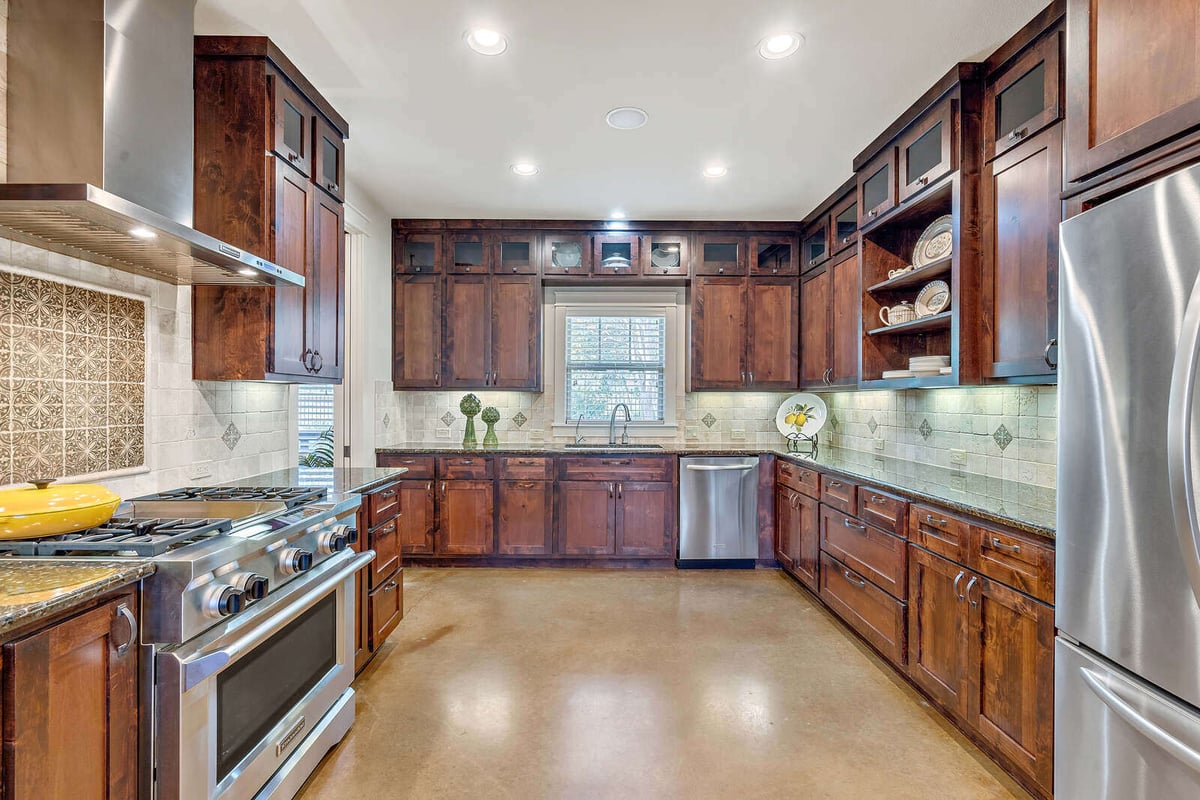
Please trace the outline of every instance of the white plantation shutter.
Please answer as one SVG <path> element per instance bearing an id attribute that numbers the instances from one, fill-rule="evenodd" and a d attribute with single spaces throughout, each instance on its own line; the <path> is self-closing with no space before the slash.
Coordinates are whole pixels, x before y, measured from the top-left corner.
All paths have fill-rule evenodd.
<path id="1" fill-rule="evenodd" d="M 332 386 L 300 386 L 298 396 L 298 427 L 299 431 L 298 452 L 301 457 L 307 455 L 318 438 L 328 429 L 334 427 L 334 395 Z"/>
<path id="2" fill-rule="evenodd" d="M 662 422 L 665 418 L 666 319 L 662 313 L 645 312 L 628 314 L 603 314 L 571 313 L 566 318 L 565 356 L 566 419 L 573 422 L 582 415 L 584 422 L 608 421 L 614 405 L 623 402 L 629 406 L 633 421 Z"/>

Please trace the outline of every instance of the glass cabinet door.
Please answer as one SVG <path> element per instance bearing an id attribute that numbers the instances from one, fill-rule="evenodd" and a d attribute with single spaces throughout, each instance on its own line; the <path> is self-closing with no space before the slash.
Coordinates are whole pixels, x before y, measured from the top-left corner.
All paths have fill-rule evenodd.
<path id="1" fill-rule="evenodd" d="M 755 236 L 750 241 L 751 275 L 770 275 L 789 276 L 798 274 L 798 250 L 796 241 L 790 236 Z"/>
<path id="2" fill-rule="evenodd" d="M 316 115 L 314 140 L 316 144 L 315 150 L 316 166 L 313 179 L 318 185 L 338 200 L 344 200 L 344 170 L 343 155 L 344 141 L 341 135 L 321 115 Z"/>
<path id="3" fill-rule="evenodd" d="M 823 218 L 820 222 L 810 227 L 805 233 L 802 245 L 802 262 L 805 270 L 818 266 L 829 257 L 828 227 Z"/>
<path id="4" fill-rule="evenodd" d="M 492 265 L 493 271 L 499 274 L 537 274 L 537 254 L 538 236 L 533 233 L 508 233 L 499 235 L 495 238 Z"/>
<path id="5" fill-rule="evenodd" d="M 688 236 L 684 234 L 650 234 L 643 237 L 642 273 L 646 275 L 675 276 L 688 274 L 690 263 L 689 259 Z"/>
<path id="6" fill-rule="evenodd" d="M 858 225 L 860 229 L 882 216 L 896 206 L 896 147 L 889 146 L 858 173 L 858 198 L 859 220 Z"/>
<path id="7" fill-rule="evenodd" d="M 715 234 L 703 234 L 697 237 L 697 251 L 696 275 L 746 275 L 746 240 L 740 237 Z"/>
<path id="8" fill-rule="evenodd" d="M 426 274 L 441 272 L 442 238 L 440 234 L 399 234 L 394 238 L 393 249 L 394 266 L 397 272 L 408 274 Z"/>
<path id="9" fill-rule="evenodd" d="M 636 235 L 622 234 L 601 234 L 593 236 L 593 261 L 595 274 L 622 275 L 639 274 L 640 270 L 640 249 L 641 237 Z"/>
<path id="10" fill-rule="evenodd" d="M 271 75 L 274 100 L 274 151 L 287 162 L 307 176 L 312 175 L 313 157 L 311 138 L 314 132 L 315 111 L 305 98 L 282 76 Z"/>
<path id="11" fill-rule="evenodd" d="M 832 208 L 830 212 L 830 227 L 832 243 L 832 252 L 836 254 L 854 245 L 858 239 L 858 203 L 856 194 L 852 192 L 844 199 Z"/>
<path id="12" fill-rule="evenodd" d="M 951 138 L 953 134 L 953 118 L 956 100 L 946 99 L 910 128 L 899 140 L 899 201 L 904 202 L 919 193 L 955 168 L 952 159 Z"/>
<path id="13" fill-rule="evenodd" d="M 591 273 L 592 257 L 590 237 L 585 234 L 570 234 L 546 233 L 544 239 L 544 255 L 543 273 L 549 275 L 587 275 Z"/>
<path id="14" fill-rule="evenodd" d="M 1028 138 L 1060 118 L 1060 103 L 1061 67 L 1060 56 L 1062 33 L 1055 31 L 1036 42 L 1005 70 L 989 82 L 985 90 L 984 121 L 985 151 L 988 158 L 1001 154 L 1016 144 Z"/>
<path id="15" fill-rule="evenodd" d="M 491 263 L 491 249 L 483 234 L 452 234 L 447 237 L 446 245 L 448 252 L 447 266 L 446 271 L 453 274 L 476 274 L 489 272 Z"/>

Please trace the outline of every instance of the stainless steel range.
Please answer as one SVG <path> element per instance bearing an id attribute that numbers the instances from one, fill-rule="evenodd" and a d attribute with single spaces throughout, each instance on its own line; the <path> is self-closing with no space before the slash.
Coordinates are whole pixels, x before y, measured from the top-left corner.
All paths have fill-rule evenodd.
<path id="1" fill-rule="evenodd" d="M 0 551 L 19 556 L 152 557 L 158 571 L 144 583 L 141 604 L 143 739 L 141 797 L 167 800 L 199 798 L 292 798 L 324 754 L 343 737 L 355 718 L 353 692 L 355 573 L 374 558 L 374 552 L 355 553 L 354 515 L 361 501 L 358 495 L 326 497 L 323 490 L 291 487 L 216 487 L 176 490 L 124 503 L 111 523 L 90 531 L 45 539 L 4 543 Z"/>

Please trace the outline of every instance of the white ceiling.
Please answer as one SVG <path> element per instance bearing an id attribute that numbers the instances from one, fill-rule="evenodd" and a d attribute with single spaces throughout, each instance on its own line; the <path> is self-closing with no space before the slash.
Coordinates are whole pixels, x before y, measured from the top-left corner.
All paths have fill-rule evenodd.
<path id="1" fill-rule="evenodd" d="M 197 33 L 263 34 L 272 38 L 352 125 L 347 161 L 351 181 L 388 215 L 397 217 L 602 218 L 620 208 L 632 219 L 800 219 L 850 175 L 852 158 L 957 61 L 984 58 L 1045 6 L 1047 0 L 757 0 L 748 3 L 725 0 L 338 0 L 198 0 Z M 796 56 L 774 63 L 758 57 L 755 46 L 764 35 L 781 30 L 799 30 L 808 41 Z M 498 57 L 479 56 L 464 45 L 463 32 L 474 26 L 496 27 L 510 37 L 509 51 Z M 605 112 L 623 104 L 646 108 L 651 122 L 638 131 L 616 131 L 604 125 Z M 508 168 L 518 160 L 533 160 L 542 170 L 534 178 L 518 178 Z M 704 179 L 699 171 L 714 160 L 729 165 L 725 179 Z"/>

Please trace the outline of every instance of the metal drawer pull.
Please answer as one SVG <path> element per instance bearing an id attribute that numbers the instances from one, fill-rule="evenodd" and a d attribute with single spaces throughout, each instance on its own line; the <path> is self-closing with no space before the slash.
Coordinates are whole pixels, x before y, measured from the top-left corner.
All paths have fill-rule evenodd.
<path id="1" fill-rule="evenodd" d="M 998 549 L 1016 554 L 1020 554 L 1021 550 L 1020 545 L 1015 545 L 1004 543 L 997 537 L 992 537 L 991 542 L 993 547 Z"/>
<path id="2" fill-rule="evenodd" d="M 473 465 L 475 460 L 471 459 L 460 459 L 458 463 L 464 466 Z"/>
<path id="3" fill-rule="evenodd" d="M 861 588 L 865 588 L 868 583 L 864 580 L 855 578 L 855 576 L 848 570 L 844 570 L 844 576 L 847 580 Z"/>
<path id="4" fill-rule="evenodd" d="M 886 504 L 887 499 L 879 496 L 871 496 L 869 503 L 874 504 Z"/>
<path id="5" fill-rule="evenodd" d="M 614 484 L 610 482 L 608 486 L 608 495 L 610 499 L 614 496 Z"/>
<path id="6" fill-rule="evenodd" d="M 614 466 L 623 466 L 632 465 L 632 460 L 626 459 L 622 460 L 605 460 L 601 461 L 601 465 Z"/>
<path id="7" fill-rule="evenodd" d="M 517 488 L 524 489 L 533 489 L 537 487 L 537 484 L 534 482 L 519 482 L 515 484 Z"/>
<path id="8" fill-rule="evenodd" d="M 1057 339 L 1052 337 L 1048 342 L 1043 352 L 1043 359 L 1049 369 L 1056 370 L 1058 365 L 1057 361 L 1051 361 L 1050 356 L 1050 350 L 1057 346 Z"/>
<path id="9" fill-rule="evenodd" d="M 379 497 L 385 499 L 393 499 L 396 495 L 395 489 L 380 493 Z"/>
<path id="10" fill-rule="evenodd" d="M 398 588 L 398 584 L 394 579 L 387 584 L 383 587 L 383 591 L 386 593 L 394 590 Z"/>
<path id="11" fill-rule="evenodd" d="M 867 526 L 864 524 L 857 524 L 853 522 L 848 518 L 843 518 L 844 526 L 851 529 L 858 530 L 865 532 L 867 530 Z"/>
<path id="12" fill-rule="evenodd" d="M 531 460 L 522 460 L 514 463 L 520 466 L 538 466 L 538 462 Z"/>
<path id="13" fill-rule="evenodd" d="M 831 488 L 841 488 L 843 485 L 843 483 L 839 481 L 832 481 L 827 485 Z"/>
<path id="14" fill-rule="evenodd" d="M 926 521 L 931 524 L 938 526 L 948 526 L 948 520 L 944 519 L 939 519 L 935 518 L 931 515 L 927 515 Z"/>
<path id="15" fill-rule="evenodd" d="M 124 655 L 137 640 L 138 636 L 138 629 L 136 619 L 126 603 L 120 603 L 116 610 L 118 615 L 122 617 L 126 622 L 129 628 L 129 636 L 126 642 L 116 647 L 116 655 L 120 656 Z"/>
<path id="16" fill-rule="evenodd" d="M 979 602 L 971 598 L 971 591 L 979 582 L 977 577 L 972 576 L 966 588 L 966 596 L 969 603 L 973 608 L 978 608 Z"/>
<path id="17" fill-rule="evenodd" d="M 689 464 L 685 469 L 689 471 L 746 471 L 758 468 L 757 464 L 739 465 L 695 465 Z"/>
<path id="18" fill-rule="evenodd" d="M 1013 141 L 1022 138 L 1026 135 L 1028 128 L 1021 128 L 1011 131 L 1008 135 L 1008 140 Z"/>
<path id="19" fill-rule="evenodd" d="M 953 590 L 958 600 L 962 601 L 966 600 L 965 595 L 959 592 L 959 586 L 962 580 L 965 576 L 965 572 L 960 571 L 954 581 Z"/>
<path id="20" fill-rule="evenodd" d="M 617 487 L 617 495 L 618 499 L 623 499 L 623 484 L 618 482 Z"/>

